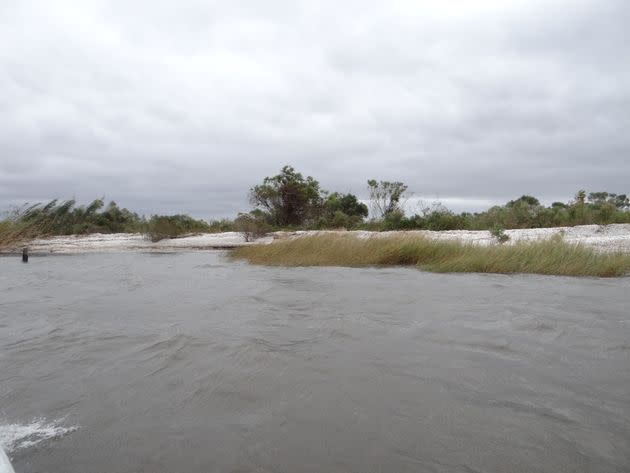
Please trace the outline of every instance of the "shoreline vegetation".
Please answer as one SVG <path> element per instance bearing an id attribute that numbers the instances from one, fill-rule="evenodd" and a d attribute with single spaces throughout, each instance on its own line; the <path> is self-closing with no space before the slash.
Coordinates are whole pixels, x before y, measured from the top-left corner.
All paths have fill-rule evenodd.
<path id="1" fill-rule="evenodd" d="M 298 267 L 322 266 L 365 267 L 401 266 L 413 266 L 426 271 L 443 273 L 450 272 L 465 272 L 511 274 L 515 273 L 570 276 L 617 277 L 630 274 L 630 254 L 621 252 L 601 252 L 578 243 L 566 243 L 559 234 L 545 240 L 517 242 L 509 245 L 498 244 L 485 246 L 459 241 L 441 241 L 417 235 L 396 235 L 385 238 L 361 238 L 355 235 L 325 234 L 321 235 L 307 235 L 296 238 L 275 241 L 270 244 L 260 244 L 236 248 L 231 254 L 232 258 L 259 265 Z"/>
<path id="2" fill-rule="evenodd" d="M 237 250 L 236 254 L 252 261 L 268 260 L 269 264 L 348 265 L 416 265 L 437 271 L 532 272 L 543 274 L 592 275 L 618 275 L 624 272 L 627 259 L 623 252 L 610 252 L 612 245 L 600 244 L 605 253 L 558 239 L 533 243 L 510 241 L 516 231 L 568 228 L 596 224 L 603 235 L 616 224 L 630 224 L 630 200 L 626 194 L 578 191 L 572 200 L 544 205 L 535 197 L 526 195 L 478 213 L 455 213 L 438 203 L 418 205 L 414 214 L 405 211 L 410 196 L 407 185 L 398 181 L 367 180 L 367 199 L 360 200 L 355 194 L 325 191 L 311 175 L 305 177 L 290 166 L 284 166 L 278 175 L 263 178 L 262 183 L 249 189 L 249 201 L 253 209 L 239 214 L 233 219 L 206 221 L 185 214 L 141 216 L 112 202 L 106 205 L 104 199 L 97 199 L 87 205 L 79 205 L 73 200 L 24 205 L 9 212 L 0 221 L 0 252 L 16 251 L 20 247 L 52 238 L 109 234 L 141 235 L 142 243 L 135 237 L 125 237 L 135 249 L 184 248 L 208 249 L 218 247 L 226 248 L 259 242 L 272 243 L 269 247 L 256 246 L 251 249 Z M 322 231 L 391 232 L 409 232 L 409 235 L 391 236 L 388 241 L 356 240 L 351 236 L 313 236 L 277 243 L 272 241 L 283 232 L 293 233 Z M 488 233 L 493 245 L 470 245 L 471 233 Z M 462 232 L 461 242 L 441 242 L 441 234 Z M 332 249 L 340 247 L 359 252 L 355 255 L 331 254 Z M 218 245 L 200 235 L 224 235 Z M 181 245 L 160 243 L 180 239 L 189 240 Z M 276 248 L 288 251 L 284 257 L 273 252 Z M 436 233 L 421 239 L 415 232 Z M 378 256 L 367 255 L 365 248 L 376 251 Z M 630 244 L 624 244 L 622 250 L 630 250 Z M 324 242 L 332 248 L 319 248 Z M 238 238 L 226 234 L 232 231 Z M 300 258 L 297 251 L 306 252 Z"/>
<path id="3" fill-rule="evenodd" d="M 53 200 L 45 204 L 41 203 L 31 205 L 27 204 L 8 213 L 5 219 L 0 220 L 0 251 L 14 249 L 36 239 L 59 236 L 126 233 L 131 234 L 141 234 L 144 238 L 153 242 L 194 234 L 225 232 L 233 229 L 233 222 L 226 220 L 207 222 L 184 214 L 168 215 L 154 215 L 147 218 L 125 208 L 121 208 L 113 201 L 106 205 L 103 199 L 97 199 L 86 206 L 77 206 L 74 200 L 61 201 Z"/>

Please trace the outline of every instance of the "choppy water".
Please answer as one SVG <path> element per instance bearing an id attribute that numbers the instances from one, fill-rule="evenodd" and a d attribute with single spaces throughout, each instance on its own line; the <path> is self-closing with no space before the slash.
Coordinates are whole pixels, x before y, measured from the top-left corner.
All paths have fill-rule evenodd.
<path id="1" fill-rule="evenodd" d="M 412 269 L 264 268 L 228 262 L 220 252 L 167 255 L 123 254 L 35 257 L 25 266 L 16 257 L 0 259 L 0 440 L 10 452 L 17 472 L 288 472 L 625 472 L 630 471 L 630 279 L 607 280 L 525 276 L 427 274 Z"/>

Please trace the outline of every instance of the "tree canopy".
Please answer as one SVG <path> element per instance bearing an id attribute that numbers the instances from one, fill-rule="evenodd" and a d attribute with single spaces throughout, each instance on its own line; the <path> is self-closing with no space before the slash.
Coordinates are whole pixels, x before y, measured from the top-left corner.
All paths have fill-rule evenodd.
<path id="1" fill-rule="evenodd" d="M 521 205 L 532 207 L 537 207 L 541 205 L 539 200 L 533 196 L 527 195 L 523 195 L 517 199 L 509 201 L 506 205 L 508 207 L 515 207 Z"/>
<path id="2" fill-rule="evenodd" d="M 291 166 L 284 166 L 278 175 L 264 178 L 263 183 L 254 187 L 250 191 L 250 201 L 253 206 L 264 209 L 269 215 L 273 224 L 281 226 L 302 225 L 310 219 L 316 218 L 321 212 L 323 201 L 322 192 L 318 181 L 309 176 L 305 178 Z"/>
<path id="3" fill-rule="evenodd" d="M 359 217 L 363 218 L 368 216 L 368 207 L 364 203 L 360 202 L 356 196 L 350 193 L 342 194 L 335 192 L 327 196 L 325 204 L 327 211 L 332 214 L 339 211 L 350 217 Z"/>
<path id="4" fill-rule="evenodd" d="M 400 207 L 400 200 L 403 198 L 408 187 L 401 182 L 395 181 L 377 181 L 373 179 L 368 180 L 369 197 L 374 219 L 382 219 L 395 212 L 403 210 Z"/>

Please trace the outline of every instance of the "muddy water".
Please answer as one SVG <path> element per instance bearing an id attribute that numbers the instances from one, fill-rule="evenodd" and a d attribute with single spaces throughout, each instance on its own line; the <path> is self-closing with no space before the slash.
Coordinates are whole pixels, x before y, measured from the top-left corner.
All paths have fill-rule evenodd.
<path id="1" fill-rule="evenodd" d="M 264 268 L 228 262 L 222 252 L 165 255 L 130 253 L 35 257 L 25 266 L 16 258 L 0 258 L 0 441 L 9 451 L 17 472 L 390 472 L 628 472 L 630 462 L 630 279 L 607 280 L 526 276 L 426 274 L 412 269 Z"/>

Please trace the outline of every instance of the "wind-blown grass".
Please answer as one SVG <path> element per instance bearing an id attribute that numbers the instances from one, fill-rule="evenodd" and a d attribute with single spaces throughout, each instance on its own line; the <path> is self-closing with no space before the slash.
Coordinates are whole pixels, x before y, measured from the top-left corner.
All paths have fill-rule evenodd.
<path id="1" fill-rule="evenodd" d="M 9 248 L 14 248 L 26 241 L 27 241 L 38 236 L 41 232 L 39 225 L 33 223 L 15 222 L 7 220 L 7 221 L 0 221 L 0 251 Z"/>
<path id="2" fill-rule="evenodd" d="M 436 272 L 525 273 L 551 275 L 608 277 L 622 276 L 630 273 L 630 254 L 600 252 L 582 245 L 566 243 L 560 238 L 531 242 L 520 242 L 509 245 L 481 246 L 457 241 L 445 242 L 418 236 L 403 235 L 382 237 L 359 238 L 353 235 L 337 235 L 304 236 L 272 243 L 237 248 L 232 254 L 234 258 L 247 260 L 251 264 L 285 266 L 344 266 L 351 267 L 374 266 L 416 266 L 424 270 Z"/>
<path id="3" fill-rule="evenodd" d="M 152 240 L 157 241 L 164 238 L 172 238 L 191 233 L 216 232 L 231 229 L 232 221 L 217 221 L 210 223 L 195 219 L 187 215 L 154 215 L 148 220 L 125 208 L 121 208 L 113 201 L 106 205 L 102 199 L 97 199 L 86 206 L 77 206 L 74 200 L 59 201 L 53 200 L 47 203 L 27 204 L 8 213 L 6 218 L 0 221 L 0 251 L 14 250 L 20 245 L 28 243 L 31 239 L 59 235 L 81 235 L 93 233 L 142 233 Z"/>

